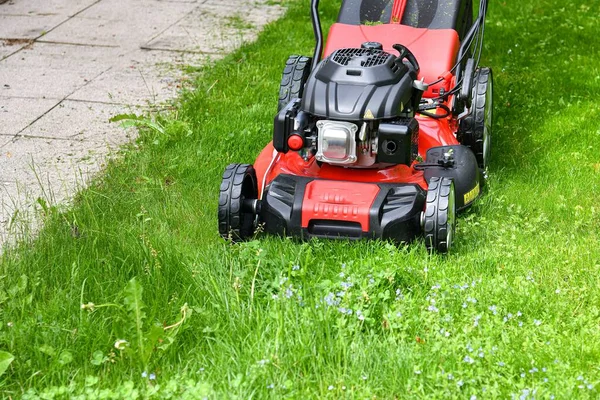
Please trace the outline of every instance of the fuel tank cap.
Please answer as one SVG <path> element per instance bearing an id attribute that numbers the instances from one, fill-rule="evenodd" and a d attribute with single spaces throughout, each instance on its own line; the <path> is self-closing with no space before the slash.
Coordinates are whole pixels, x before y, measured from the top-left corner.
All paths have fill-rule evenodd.
<path id="1" fill-rule="evenodd" d="M 381 43 L 377 42 L 365 42 L 361 44 L 361 48 L 365 49 L 374 50 L 383 50 L 383 47 Z"/>

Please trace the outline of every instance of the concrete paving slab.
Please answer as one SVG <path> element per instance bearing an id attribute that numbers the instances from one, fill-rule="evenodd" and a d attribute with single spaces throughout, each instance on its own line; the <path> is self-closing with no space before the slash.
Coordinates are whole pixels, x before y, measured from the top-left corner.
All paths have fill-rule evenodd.
<path id="1" fill-rule="evenodd" d="M 43 41 L 103 46 L 114 46 L 129 49 L 135 49 L 179 20 L 196 6 L 195 3 L 165 3 L 154 0 L 104 0 L 95 4 L 43 37 Z"/>
<path id="2" fill-rule="evenodd" d="M 98 154 L 106 155 L 106 150 L 98 145 L 91 145 L 83 141 L 19 138 L 0 151 L 0 243 L 11 243 L 23 232 L 35 232 L 38 227 L 37 213 L 40 208 L 37 199 L 42 199 L 48 205 L 64 204 L 71 194 L 84 187 L 89 180 L 102 168 L 101 159 Z"/>
<path id="3" fill-rule="evenodd" d="M 181 89 L 185 75 L 181 68 L 186 65 L 202 65 L 209 61 L 213 61 L 218 57 L 193 54 L 179 53 L 164 54 L 160 51 L 136 50 L 123 57 L 121 62 L 85 86 L 79 89 L 67 98 L 69 99 L 87 101 L 100 101 L 108 103 L 113 103 L 133 105 L 153 105 L 162 103 L 174 97 Z"/>
<path id="4" fill-rule="evenodd" d="M 74 15 L 98 1 L 99 0 L 68 0 L 70 1 L 58 0 L 28 1 L 21 0 L 12 0 L 0 5 L 0 14 L 5 15 L 17 15 L 38 16 L 61 15 L 69 17 Z"/>
<path id="5" fill-rule="evenodd" d="M 0 39 L 0 60 L 1 60 L 32 43 L 27 39 Z"/>
<path id="6" fill-rule="evenodd" d="M 0 15 L 0 39 L 34 39 L 39 37 L 61 23 L 69 18 L 60 14 L 52 15 Z"/>
<path id="7" fill-rule="evenodd" d="M 100 148 L 115 148 L 132 140 L 135 136 L 133 129 L 125 130 L 117 123 L 110 123 L 109 120 L 114 116 L 125 113 L 134 113 L 141 114 L 148 110 L 141 107 L 124 107 L 119 105 L 65 100 L 41 118 L 33 125 L 22 131 L 19 136 L 89 142 Z M 68 122 L 68 129 L 65 129 L 65 122 Z"/>
<path id="8" fill-rule="evenodd" d="M 42 99 L 49 98 L 63 98 L 67 96 L 78 88 L 84 85 L 102 72 L 76 71 L 67 71 L 56 69 L 48 69 L 42 66 L 21 68 L 14 66 L 4 66 L 0 64 L 0 82 L 1 94 L 8 97 L 37 97 Z"/>
<path id="9" fill-rule="evenodd" d="M 5 136 L 0 139 L 0 145 L 6 144 L 7 136 L 12 137 L 25 128 L 34 121 L 52 108 L 58 104 L 58 100 L 52 99 L 28 98 L 13 98 L 0 96 L 0 135 Z"/>
<path id="10" fill-rule="evenodd" d="M 65 44 L 43 43 L 45 42 L 36 41 L 23 49 L 17 54 L 2 61 L 1 66 L 25 67 L 29 68 L 42 66 L 47 69 L 55 69 L 65 71 L 80 71 L 95 72 L 106 69 L 112 65 L 119 59 L 125 55 L 126 51 L 117 49 L 93 47 L 94 46 L 76 46 Z"/>
<path id="11" fill-rule="evenodd" d="M 118 55 L 119 49 L 106 49 L 90 47 L 81 48 L 77 46 L 36 43 L 10 57 L 0 61 L 0 95 L 10 97 L 63 98 L 91 81 L 102 73 L 108 70 Z"/>
<path id="12" fill-rule="evenodd" d="M 229 52 L 243 43 L 256 39 L 258 27 L 275 19 L 282 13 L 280 8 L 257 3 L 252 6 L 245 6 L 226 2 L 225 3 L 211 4 L 205 3 L 200 5 L 184 18 L 144 45 L 144 49 L 165 50 L 171 50 L 207 53 L 224 53 Z"/>

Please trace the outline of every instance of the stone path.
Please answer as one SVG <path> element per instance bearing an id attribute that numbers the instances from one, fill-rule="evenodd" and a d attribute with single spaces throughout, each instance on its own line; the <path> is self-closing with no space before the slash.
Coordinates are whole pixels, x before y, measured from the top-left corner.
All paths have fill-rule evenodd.
<path id="1" fill-rule="evenodd" d="M 163 104 L 176 95 L 185 77 L 181 66 L 191 65 L 196 66 L 227 53 L 245 41 L 253 40 L 262 26 L 280 16 L 284 8 L 266 0 L 9 0 L 0 4 L 0 245 L 18 235 L 21 229 L 34 221 L 38 197 L 50 204 L 64 202 L 96 172 L 102 167 L 102 162 L 111 150 L 131 139 L 134 132 L 127 132 L 108 120 L 114 115 L 133 112 L 140 113 Z"/>

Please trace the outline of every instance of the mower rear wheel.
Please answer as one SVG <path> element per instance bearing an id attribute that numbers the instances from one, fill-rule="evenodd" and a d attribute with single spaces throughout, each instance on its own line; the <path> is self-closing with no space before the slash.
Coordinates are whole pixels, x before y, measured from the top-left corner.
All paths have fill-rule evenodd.
<path id="1" fill-rule="evenodd" d="M 454 238 L 456 219 L 456 212 L 454 183 L 451 178 L 443 177 L 432 177 L 430 180 L 427 195 L 423 224 L 426 248 L 431 253 L 435 252 L 446 253 L 450 250 Z"/>
<path id="2" fill-rule="evenodd" d="M 476 156 L 479 167 L 483 169 L 487 167 L 490 154 L 492 127 L 493 103 L 493 83 L 492 70 L 489 68 L 478 68 L 475 73 L 473 80 L 471 113 L 461 121 L 458 136 L 460 142 L 471 149 Z"/>
<path id="3" fill-rule="evenodd" d="M 223 176 L 220 191 L 218 209 L 218 215 L 219 233 L 224 239 L 236 242 L 247 240 L 253 235 L 256 227 L 256 204 L 258 197 L 258 190 L 256 173 L 252 165 L 246 164 L 231 164 L 226 167 Z"/>
<path id="4" fill-rule="evenodd" d="M 310 73 L 311 68 L 312 58 L 303 56 L 293 55 L 288 58 L 285 67 L 283 71 L 280 86 L 278 105 L 278 112 L 282 109 L 292 100 L 296 98 L 302 98 L 304 87 Z"/>

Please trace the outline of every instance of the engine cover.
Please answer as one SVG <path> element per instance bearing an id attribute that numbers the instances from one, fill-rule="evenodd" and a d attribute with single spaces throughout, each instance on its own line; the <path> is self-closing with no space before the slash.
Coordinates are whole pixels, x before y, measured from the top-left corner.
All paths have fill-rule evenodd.
<path id="1" fill-rule="evenodd" d="M 337 50 L 324 60 L 318 66 L 310 75 L 306 84 L 301 106 L 301 110 L 313 115 L 330 119 L 349 121 L 356 121 L 386 119 L 399 117 L 411 104 L 413 82 L 416 78 L 416 73 L 406 65 L 401 62 L 397 62 L 397 57 L 382 50 L 370 48 L 349 48 Z"/>

